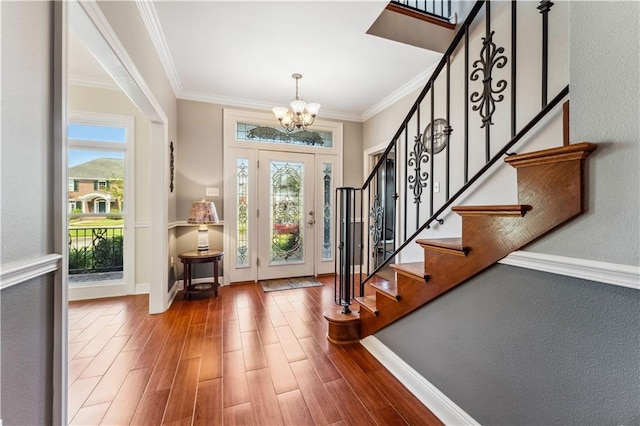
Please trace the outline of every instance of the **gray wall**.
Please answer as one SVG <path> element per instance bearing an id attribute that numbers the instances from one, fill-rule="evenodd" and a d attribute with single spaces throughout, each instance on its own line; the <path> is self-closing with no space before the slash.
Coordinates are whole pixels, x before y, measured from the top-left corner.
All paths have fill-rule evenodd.
<path id="1" fill-rule="evenodd" d="M 640 424 L 640 379 L 638 375 L 640 346 L 640 291 L 523 269 L 498 265 L 378 333 L 377 337 L 478 421 L 484 424 Z M 527 248 L 532 251 L 639 266 L 639 143 L 640 138 L 638 24 L 640 5 L 635 2 L 571 2 L 570 34 L 571 138 L 574 142 L 587 141 L 599 143 L 598 151 L 588 159 L 586 213 Z"/>
<path id="2" fill-rule="evenodd" d="M 640 379 L 638 375 L 638 355 L 640 351 L 640 291 L 503 265 L 497 265 L 430 303 L 428 307 L 406 317 L 378 333 L 378 338 L 482 425 L 640 425 Z"/>
<path id="3" fill-rule="evenodd" d="M 53 353 L 53 280 L 51 276 L 43 276 L 3 290 L 1 296 L 1 307 L 0 330 L 2 342 L 1 353 L 1 371 L 0 380 L 2 388 L 2 414 L 3 425 L 43 425 L 52 423 Z"/>
<path id="4" fill-rule="evenodd" d="M 1 201 L 1 264 L 5 264 L 50 254 L 53 246 L 52 214 L 52 116 L 53 4 L 48 2 L 2 2 L 1 34 L 2 70 Z M 1 296 L 1 411 L 0 415 L 5 425 L 21 425 L 52 424 L 53 332 L 53 276 L 47 275 L 2 291 Z"/>
<path id="5" fill-rule="evenodd" d="M 640 4 L 636 2 L 572 2 L 570 4 L 570 92 L 571 112 L 570 129 L 572 142 L 588 141 L 598 143 L 598 149 L 588 162 L 588 181 L 587 212 L 562 229 L 528 248 L 527 250 L 629 265 L 640 265 L 640 95 L 640 25 Z"/>

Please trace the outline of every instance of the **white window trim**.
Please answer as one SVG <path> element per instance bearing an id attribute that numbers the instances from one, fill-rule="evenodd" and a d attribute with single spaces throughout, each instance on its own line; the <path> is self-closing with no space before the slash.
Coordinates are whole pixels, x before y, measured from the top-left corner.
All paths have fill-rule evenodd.
<path id="1" fill-rule="evenodd" d="M 79 111 L 70 111 L 67 122 L 71 124 L 91 125 L 96 126 L 125 128 L 125 142 L 115 142 L 91 141 L 72 139 L 67 139 L 67 149 L 85 149 L 105 151 L 124 152 L 125 158 L 124 183 L 124 194 L 127 199 L 123 200 L 127 207 L 124 224 L 124 237 L 123 258 L 125 275 L 124 279 L 123 294 L 134 294 L 135 290 L 135 234 L 134 229 L 135 207 L 134 180 L 135 176 L 134 172 L 135 160 L 134 152 L 135 134 L 135 120 L 133 116 Z M 93 207 L 93 213 L 98 214 L 98 199 L 106 202 L 106 213 L 110 213 L 110 196 L 103 194 L 98 194 Z M 100 181 L 98 181 L 98 191 L 100 191 Z"/>

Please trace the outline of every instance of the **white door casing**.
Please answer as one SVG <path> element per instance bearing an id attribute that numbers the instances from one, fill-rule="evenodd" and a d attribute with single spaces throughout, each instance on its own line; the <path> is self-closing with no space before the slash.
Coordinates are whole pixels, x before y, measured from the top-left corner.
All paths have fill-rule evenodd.
<path id="1" fill-rule="evenodd" d="M 225 226 L 223 246 L 225 254 L 223 261 L 226 283 L 258 280 L 278 276 L 277 270 L 286 271 L 284 276 L 314 275 L 334 272 L 334 233 L 333 204 L 336 187 L 342 185 L 342 123 L 316 121 L 311 129 L 332 133 L 332 146 L 293 145 L 242 139 L 237 130 L 237 123 L 249 123 L 253 125 L 277 126 L 277 122 L 271 114 L 225 109 L 223 134 L 224 142 L 224 206 L 223 215 Z M 267 171 L 266 158 L 277 159 L 280 154 L 284 160 L 295 161 L 305 158 L 305 169 L 312 174 L 304 181 L 312 183 L 307 190 L 313 191 L 303 196 L 305 204 L 301 221 L 304 225 L 305 241 L 313 246 L 304 248 L 306 268 L 266 266 L 259 274 L 258 258 L 262 269 L 268 260 L 266 239 L 271 239 L 259 228 L 266 228 L 269 208 L 264 194 L 268 194 Z M 314 225 L 309 225 L 310 211 L 314 212 Z M 260 211 L 261 226 L 258 221 L 258 207 Z M 260 170 L 257 163 L 260 157 L 264 158 L 260 163 Z M 329 202 L 329 208 L 325 210 L 325 202 Z M 327 224 L 330 228 L 327 233 L 324 228 Z M 242 225 L 238 224 L 242 217 Z"/>

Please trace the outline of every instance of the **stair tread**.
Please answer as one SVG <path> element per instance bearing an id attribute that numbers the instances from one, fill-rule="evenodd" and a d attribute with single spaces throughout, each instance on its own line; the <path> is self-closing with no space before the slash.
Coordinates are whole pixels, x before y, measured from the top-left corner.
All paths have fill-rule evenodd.
<path id="1" fill-rule="evenodd" d="M 503 160 L 514 167 L 519 167 L 570 160 L 585 158 L 598 147 L 596 144 L 585 142 L 578 143 L 536 151 L 513 155 L 507 157 Z"/>
<path id="2" fill-rule="evenodd" d="M 392 269 L 396 270 L 396 272 L 403 273 L 406 275 L 411 275 L 415 277 L 420 279 L 424 279 L 425 273 L 424 262 L 413 262 L 411 263 L 406 263 L 394 264 L 390 265 Z"/>
<path id="3" fill-rule="evenodd" d="M 366 296 L 362 297 L 356 297 L 355 300 L 363 307 L 375 315 L 377 315 L 378 312 L 376 306 L 376 297 L 374 296 Z"/>
<path id="4" fill-rule="evenodd" d="M 460 256 L 466 256 L 470 251 L 469 247 L 463 245 L 462 238 L 445 238 L 441 239 L 422 239 L 416 240 L 416 243 L 426 250 L 442 252 Z"/>
<path id="5" fill-rule="evenodd" d="M 397 283 L 394 281 L 379 281 L 375 282 L 370 282 L 370 286 L 377 290 L 377 291 L 390 298 L 395 300 L 399 300 L 399 296 L 397 287 Z"/>
<path id="6" fill-rule="evenodd" d="M 456 238 L 452 238 L 430 239 L 419 239 L 415 241 L 420 245 L 424 245 L 433 246 L 451 249 L 456 250 L 460 250 L 464 247 L 462 243 L 462 238 L 458 237 Z"/>
<path id="7" fill-rule="evenodd" d="M 461 216 L 480 216 L 478 215 L 486 216 L 490 215 L 503 216 L 524 216 L 527 211 L 531 210 L 531 206 L 519 204 L 513 205 L 489 205 L 471 206 L 465 205 L 452 207 L 452 210 L 459 214 Z"/>

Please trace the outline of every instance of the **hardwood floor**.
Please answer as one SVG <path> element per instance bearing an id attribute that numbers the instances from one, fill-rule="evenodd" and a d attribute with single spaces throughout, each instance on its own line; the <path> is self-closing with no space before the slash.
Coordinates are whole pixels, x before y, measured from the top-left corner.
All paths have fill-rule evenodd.
<path id="1" fill-rule="evenodd" d="M 218 298 L 183 301 L 181 294 L 166 313 L 155 315 L 147 314 L 147 295 L 131 296 L 69 303 L 69 422 L 75 425 L 144 425 L 353 425 L 438 425 L 443 424 L 360 345 L 336 346 L 326 340 L 326 322 L 322 315 L 323 308 L 333 303 L 333 278 L 324 278 L 325 286 L 265 293 L 258 284 L 239 284 L 220 288 Z"/>

